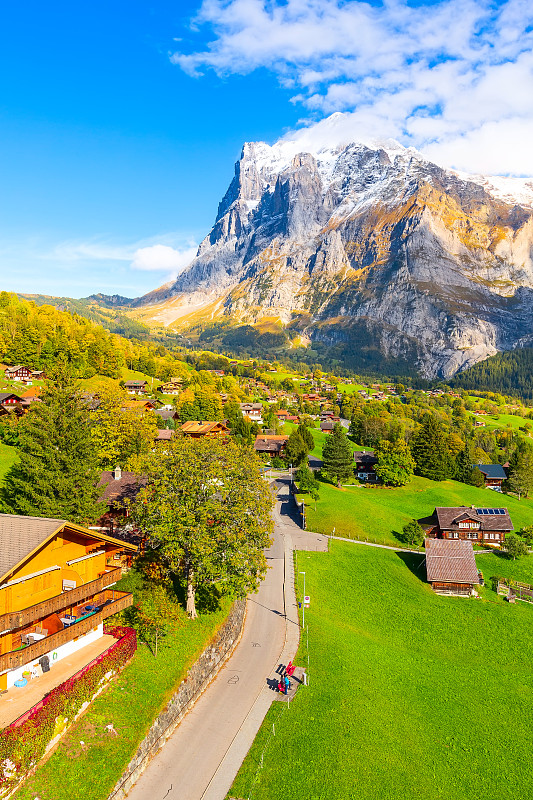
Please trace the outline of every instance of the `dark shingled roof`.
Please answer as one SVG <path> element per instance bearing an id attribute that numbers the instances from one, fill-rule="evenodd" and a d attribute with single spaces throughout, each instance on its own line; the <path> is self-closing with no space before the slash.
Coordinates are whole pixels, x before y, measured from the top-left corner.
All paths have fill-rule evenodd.
<path id="1" fill-rule="evenodd" d="M 478 584 L 479 580 L 472 543 L 466 540 L 425 539 L 426 555 L 426 568 L 428 582 Z"/>
<path id="2" fill-rule="evenodd" d="M 503 512 L 496 514 L 479 512 L 493 511 L 497 509 L 490 508 L 468 507 L 438 507 L 435 509 L 439 526 L 441 530 L 459 530 L 459 520 L 470 519 L 480 523 L 480 530 L 485 531 L 513 531 L 513 525 L 508 512 L 505 508 L 497 510 Z"/>
<path id="3" fill-rule="evenodd" d="M 26 557 L 42 544 L 53 534 L 67 524 L 64 520 L 48 518 L 31 517 L 7 514 L 0 514 L 0 576 L 4 576 Z"/>
<path id="4" fill-rule="evenodd" d="M 106 502 L 110 506 L 115 504 L 122 505 L 127 498 L 131 503 L 136 499 L 140 489 L 147 484 L 147 478 L 131 472 L 122 471 L 120 479 L 115 479 L 113 471 L 106 471 L 102 473 L 98 486 L 104 489 L 99 499 Z"/>
<path id="5" fill-rule="evenodd" d="M 478 467 L 481 472 L 489 479 L 500 479 L 505 480 L 507 476 L 501 464 L 478 464 L 473 466 Z"/>

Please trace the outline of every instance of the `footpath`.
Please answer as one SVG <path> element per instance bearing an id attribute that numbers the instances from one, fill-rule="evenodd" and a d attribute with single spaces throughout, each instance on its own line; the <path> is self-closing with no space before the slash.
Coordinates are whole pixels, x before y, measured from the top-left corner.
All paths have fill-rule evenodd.
<path id="1" fill-rule="evenodd" d="M 128 800 L 224 800 L 276 694 L 271 688 L 278 679 L 276 668 L 294 658 L 299 644 L 299 625 L 294 580 L 293 549 L 327 549 L 327 538 L 301 531 L 288 513 L 291 507 L 287 481 L 281 478 L 277 483 L 277 502 L 273 513 L 275 525 L 273 546 L 267 551 L 268 571 L 258 593 L 248 598 L 246 618 L 242 637 L 233 654 L 128 794 Z M 293 534 L 298 541 L 293 543 Z"/>

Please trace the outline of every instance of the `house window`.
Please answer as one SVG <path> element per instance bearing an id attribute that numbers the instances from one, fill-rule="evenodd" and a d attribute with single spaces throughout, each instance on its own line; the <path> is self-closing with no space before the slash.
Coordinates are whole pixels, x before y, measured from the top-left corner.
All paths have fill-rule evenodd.
<path id="1" fill-rule="evenodd" d="M 459 535 L 457 531 L 450 531 L 448 537 L 449 538 L 455 539 L 458 538 Z"/>
<path id="2" fill-rule="evenodd" d="M 477 532 L 473 531 L 469 531 L 467 534 L 467 538 L 470 539 L 477 539 L 478 537 L 478 536 Z"/>

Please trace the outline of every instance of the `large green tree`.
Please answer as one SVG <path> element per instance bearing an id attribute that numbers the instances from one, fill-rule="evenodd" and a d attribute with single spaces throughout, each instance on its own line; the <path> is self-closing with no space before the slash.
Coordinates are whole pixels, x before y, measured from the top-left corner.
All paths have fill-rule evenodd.
<path id="1" fill-rule="evenodd" d="M 98 501 L 100 491 L 97 486 L 100 476 L 100 471 L 92 437 L 90 415 L 77 387 L 77 381 L 67 366 L 59 365 L 48 382 L 39 403 L 33 403 L 27 415 L 20 423 L 19 444 L 19 459 L 7 475 L 2 493 L 2 506 L 8 513 L 64 519 L 81 524 L 92 523 L 104 513 L 106 506 Z"/>
<path id="2" fill-rule="evenodd" d="M 384 440 L 379 443 L 375 449 L 375 454 L 379 461 L 375 466 L 375 472 L 384 484 L 392 486 L 403 486 L 409 483 L 413 476 L 415 463 L 408 446 L 404 440 L 399 440 L 396 442 L 391 442 Z"/>
<path id="3" fill-rule="evenodd" d="M 286 464 L 292 464 L 295 468 L 307 461 L 309 450 L 308 446 L 302 438 L 297 430 L 293 430 L 286 443 L 283 455 Z"/>
<path id="4" fill-rule="evenodd" d="M 336 481 L 339 486 L 344 481 L 352 477 L 354 472 L 354 463 L 352 451 L 345 431 L 338 422 L 336 423 L 332 432 L 328 437 L 323 447 L 323 460 L 324 468 L 328 475 Z"/>
<path id="5" fill-rule="evenodd" d="M 509 462 L 509 470 L 508 485 L 511 490 L 517 493 L 519 500 L 523 494 L 528 498 L 529 492 L 533 491 L 533 446 L 524 440 L 516 449 Z"/>
<path id="6" fill-rule="evenodd" d="M 150 481 L 134 507 L 134 515 L 141 530 L 158 545 L 169 570 L 185 582 L 187 587 L 187 611 L 190 617 L 196 618 L 195 596 L 197 588 L 218 584 L 227 592 L 243 597 L 250 591 L 255 591 L 266 572 L 264 549 L 270 544 L 272 496 L 267 484 L 261 476 L 259 460 L 251 450 L 243 450 L 233 440 L 207 439 L 194 440 L 187 437 L 176 437 L 164 448 L 159 448 L 146 459 L 143 467 Z"/>
<path id="7" fill-rule="evenodd" d="M 410 441 L 410 448 L 416 464 L 416 473 L 421 476 L 433 480 L 443 480 L 449 477 L 451 473 L 451 461 L 446 446 L 446 437 L 439 422 L 433 414 L 425 413 L 420 426 Z"/>

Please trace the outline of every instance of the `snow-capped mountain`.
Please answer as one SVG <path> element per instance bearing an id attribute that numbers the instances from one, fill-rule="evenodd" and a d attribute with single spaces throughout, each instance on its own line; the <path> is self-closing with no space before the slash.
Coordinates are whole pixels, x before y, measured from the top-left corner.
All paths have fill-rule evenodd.
<path id="1" fill-rule="evenodd" d="M 271 146 L 261 142 L 245 143 L 231 183 L 219 206 L 214 226 L 200 246 L 196 258 L 175 282 L 139 299 L 139 305 L 149 305 L 152 318 L 166 324 L 194 317 L 195 321 L 228 316 L 237 321 L 254 323 L 265 317 L 276 319 L 307 337 L 355 350 L 371 340 L 385 355 L 415 363 L 426 376 L 448 376 L 500 350 L 529 343 L 533 338 L 533 179 L 478 177 L 443 169 L 392 140 L 337 143 L 327 147 L 329 129 L 325 123 L 317 140 L 316 133 L 288 137 Z M 324 122 L 335 125 L 335 116 Z"/>

